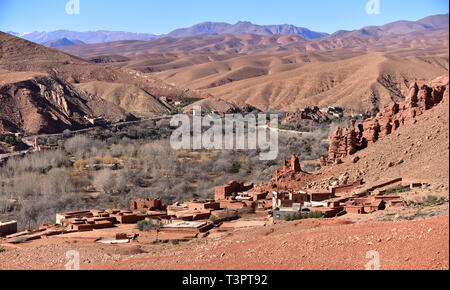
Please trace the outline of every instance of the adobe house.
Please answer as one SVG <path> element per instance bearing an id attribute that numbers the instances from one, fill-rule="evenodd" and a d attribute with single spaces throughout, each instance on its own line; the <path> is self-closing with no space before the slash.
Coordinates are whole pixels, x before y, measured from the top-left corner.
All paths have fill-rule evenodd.
<path id="1" fill-rule="evenodd" d="M 143 214 L 136 214 L 131 211 L 127 210 L 109 209 L 111 210 L 93 210 L 72 212 L 60 213 L 56 213 L 56 224 L 64 226 L 71 230 L 80 231 L 107 228 L 112 227 L 116 224 L 133 224 L 143 220 L 148 217 L 159 217 L 163 218 L 168 215 L 158 212 Z"/>
<path id="2" fill-rule="evenodd" d="M 221 208 L 220 206 L 220 202 L 217 202 L 213 200 L 192 200 L 194 201 L 186 202 L 186 204 L 189 210 L 193 211 L 210 210 L 217 210 Z"/>
<path id="3" fill-rule="evenodd" d="M 272 206 L 275 210 L 275 208 L 288 207 L 292 207 L 294 203 L 295 204 L 303 204 L 308 200 L 308 196 L 306 193 L 302 192 L 273 192 L 272 195 Z"/>
<path id="4" fill-rule="evenodd" d="M 365 213 L 364 208 L 364 206 L 360 205 L 345 205 L 345 207 L 344 208 L 347 213 L 352 214 L 363 214 Z"/>
<path id="5" fill-rule="evenodd" d="M 220 202 L 220 206 L 221 208 L 230 209 L 235 209 L 252 208 L 254 209 L 256 205 L 256 204 L 254 201 L 244 200 L 243 201 L 231 199 L 226 199 L 228 200 L 221 200 Z"/>
<path id="6" fill-rule="evenodd" d="M 131 201 L 131 204 L 130 209 L 133 211 L 138 211 L 143 209 L 148 210 L 162 210 L 160 211 L 166 210 L 166 205 L 164 205 L 160 197 L 156 199 L 139 199 Z"/>
<path id="7" fill-rule="evenodd" d="M 383 200 L 379 200 L 380 199 L 376 200 L 372 200 L 368 203 L 364 204 L 364 211 L 368 213 L 377 211 L 381 210 L 385 208 L 385 201 Z"/>
<path id="8" fill-rule="evenodd" d="M 162 232 L 186 232 L 196 234 L 203 233 L 208 231 L 215 226 L 214 225 L 213 223 L 205 222 L 185 221 L 165 225 L 159 230 Z"/>
<path id="9" fill-rule="evenodd" d="M 0 237 L 3 236 L 5 236 L 17 233 L 17 221 L 9 221 L 11 222 L 6 222 L 4 223 L 0 222 Z"/>
<path id="10" fill-rule="evenodd" d="M 351 193 L 352 192 L 357 189 L 357 188 L 363 184 L 363 180 L 359 180 L 355 182 L 354 183 L 342 186 L 334 187 L 332 188 L 332 192 L 334 195 L 339 194 Z"/>
<path id="11" fill-rule="evenodd" d="M 375 196 L 369 196 L 371 197 L 363 198 L 355 198 L 347 202 L 345 206 L 345 210 L 349 213 L 353 213 L 360 214 L 375 212 L 376 211 L 383 210 L 385 207 L 386 202 L 382 199 L 379 198 Z"/>
<path id="12" fill-rule="evenodd" d="M 331 199 L 336 197 L 332 190 L 330 193 L 329 191 L 313 190 L 308 190 L 307 193 L 308 197 L 308 201 L 313 202 L 321 202 L 326 200 Z"/>
<path id="13" fill-rule="evenodd" d="M 231 181 L 227 184 L 225 184 L 220 186 L 216 186 L 215 189 L 215 199 L 216 201 L 225 200 L 234 194 L 251 190 L 254 186 L 253 183 L 239 183 L 236 181 Z"/>

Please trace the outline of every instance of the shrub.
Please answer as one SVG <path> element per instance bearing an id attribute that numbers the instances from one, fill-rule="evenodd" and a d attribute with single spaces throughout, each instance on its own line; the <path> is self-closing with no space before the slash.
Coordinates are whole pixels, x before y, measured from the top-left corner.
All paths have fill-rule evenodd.
<path id="1" fill-rule="evenodd" d="M 74 163 L 74 167 L 79 170 L 81 171 L 81 170 L 85 169 L 87 165 L 87 161 L 83 159 L 81 159 L 79 160 Z"/>
<path id="2" fill-rule="evenodd" d="M 150 231 L 150 230 L 158 228 L 162 226 L 162 224 L 161 223 L 155 224 L 154 225 L 151 221 L 143 220 L 137 223 L 137 229 L 141 231 Z"/>
<path id="3" fill-rule="evenodd" d="M 270 168 L 271 167 L 277 165 L 277 164 L 276 160 L 268 160 L 270 161 L 266 161 L 265 164 L 266 166 Z"/>
<path id="4" fill-rule="evenodd" d="M 116 181 L 113 174 L 110 170 L 100 170 L 94 177 L 93 184 L 96 189 L 97 190 L 101 192 L 107 194 L 107 193 L 111 193 L 115 190 Z"/>
<path id="5" fill-rule="evenodd" d="M 240 162 L 235 161 L 235 163 L 234 161 L 231 167 L 230 172 L 231 173 L 239 173 L 241 169 L 242 166 Z"/>
<path id="6" fill-rule="evenodd" d="M 304 213 L 304 214 L 297 212 L 289 214 L 286 215 L 285 218 L 286 221 L 291 221 L 303 219 L 308 219 L 313 218 L 315 219 L 324 217 L 324 215 L 322 212 L 318 211 L 314 211 L 312 212 Z"/>
<path id="7" fill-rule="evenodd" d="M 65 141 L 64 146 L 64 147 L 66 151 L 74 154 L 78 152 L 82 152 L 84 153 L 88 151 L 90 149 L 92 142 L 87 136 L 83 135 L 77 135 Z"/>

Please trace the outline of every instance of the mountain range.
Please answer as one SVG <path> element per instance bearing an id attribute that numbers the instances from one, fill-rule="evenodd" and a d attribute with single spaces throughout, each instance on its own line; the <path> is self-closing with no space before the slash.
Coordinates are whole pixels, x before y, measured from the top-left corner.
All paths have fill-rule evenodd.
<path id="1" fill-rule="evenodd" d="M 178 29 L 166 35 L 168 37 L 178 38 L 196 36 L 204 36 L 228 34 L 235 35 L 243 34 L 266 35 L 295 35 L 307 39 L 314 39 L 328 36 L 328 33 L 315 32 L 305 28 L 287 24 L 283 25 L 256 25 L 247 21 L 241 21 L 233 25 L 227 23 L 207 22 L 201 23 L 188 28 Z"/>
<path id="2" fill-rule="evenodd" d="M 252 107 L 262 111 L 273 110 L 292 112 L 307 106 L 340 106 L 348 112 L 375 114 L 392 101 L 402 101 L 413 83 L 431 79 L 448 73 L 448 14 L 428 17 L 416 22 L 401 21 L 377 27 L 365 28 L 312 39 L 296 35 L 280 35 L 267 28 L 265 35 L 251 34 L 231 34 L 233 27 L 221 24 L 175 31 L 173 35 L 205 34 L 185 37 L 167 37 L 150 40 L 126 40 L 95 44 L 73 45 L 83 40 L 60 39 L 44 43 L 57 49 L 46 47 L 0 31 L 0 130 L 36 133 L 48 133 L 88 126 L 85 116 L 98 116 L 113 122 L 167 114 L 174 108 L 160 101 L 160 97 L 165 96 L 177 101 L 185 99 L 193 100 L 201 98 L 204 105 L 215 110 Z M 287 32 L 292 28 L 286 27 L 278 30 Z"/>
<path id="3" fill-rule="evenodd" d="M 230 34 L 231 35 L 251 34 L 264 36 L 271 35 L 287 35 L 298 36 L 305 39 L 315 39 L 327 37 L 358 36 L 376 36 L 408 33 L 439 29 L 448 28 L 449 24 L 449 14 L 431 16 L 415 21 L 400 21 L 394 22 L 381 26 L 368 26 L 358 30 L 348 31 L 340 30 L 330 35 L 326 33 L 312 31 L 306 28 L 296 26 L 287 24 L 281 25 L 257 25 L 247 21 L 240 21 L 235 24 L 231 24 L 222 22 L 206 22 L 198 24 L 188 28 L 177 29 L 167 34 L 136 33 L 117 31 L 99 31 L 79 32 L 67 30 L 58 30 L 50 32 L 34 32 L 21 34 L 16 32 L 9 31 L 8 33 L 36 43 L 42 44 L 51 41 L 58 41 L 65 38 L 74 41 L 80 41 L 88 44 L 101 43 L 125 40 L 137 40 L 148 41 L 167 37 L 176 38 L 180 38 L 196 36 L 209 36 Z"/>
<path id="4" fill-rule="evenodd" d="M 439 15 L 435 15 L 424 18 L 417 21 L 398 21 L 390 23 L 380 26 L 368 26 L 358 30 L 349 31 L 341 30 L 336 32 L 331 35 L 331 37 L 356 36 L 378 36 L 387 35 L 406 34 L 414 32 L 421 32 L 433 30 L 444 29 L 449 27 L 449 14 L 443 14 Z"/>
<path id="5" fill-rule="evenodd" d="M 85 43 L 79 40 L 70 40 L 66 38 L 61 38 L 63 39 L 54 40 L 43 43 L 42 45 L 47 47 L 56 48 L 66 46 L 72 46 L 81 45 L 85 44 Z"/>

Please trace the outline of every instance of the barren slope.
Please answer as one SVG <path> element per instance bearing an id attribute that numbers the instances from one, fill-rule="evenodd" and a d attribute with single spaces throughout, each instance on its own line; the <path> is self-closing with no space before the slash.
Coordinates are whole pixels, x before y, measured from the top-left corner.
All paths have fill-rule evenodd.
<path id="1" fill-rule="evenodd" d="M 120 107 L 138 117 L 150 117 L 163 115 L 169 112 L 170 110 L 156 99 L 156 98 L 145 91 L 136 86 L 127 84 L 119 83 L 95 82 L 87 82 L 89 83 L 76 84 L 75 87 L 91 94 L 96 95 L 111 103 Z"/>
<path id="2" fill-rule="evenodd" d="M 22 131 L 35 134 L 40 133 L 54 133 L 63 131 L 65 129 L 80 129 L 89 125 L 88 121 L 83 117 L 92 115 L 104 117 L 107 120 L 115 122 L 133 119 L 134 117 L 119 107 L 107 102 L 96 96 L 87 94 L 80 91 L 65 81 L 47 75 L 28 73 L 22 73 L 4 74 L 0 73 L 0 78 L 4 79 L 0 83 L 0 130 L 13 131 L 13 132 Z"/>
<path id="3" fill-rule="evenodd" d="M 282 53 L 266 55 L 241 56 L 221 61 L 214 61 L 186 67 L 156 73 L 157 77 L 169 82 L 205 92 L 218 98 L 237 103 L 247 103 L 261 110 L 276 109 L 291 111 L 308 106 L 339 106 L 355 112 L 370 112 L 375 111 L 394 100 L 398 101 L 409 92 L 409 82 L 432 79 L 448 72 L 448 56 L 418 57 L 403 57 L 380 53 L 373 53 L 361 55 L 342 51 L 333 53 Z"/>
<path id="4" fill-rule="evenodd" d="M 359 36 L 327 37 L 319 39 L 309 40 L 293 35 L 272 35 L 266 36 L 245 34 L 241 35 L 200 36 L 181 38 L 171 38 L 167 37 L 151 41 L 121 41 L 108 43 L 74 46 L 76 47 L 63 47 L 58 49 L 71 54 L 84 57 L 91 56 L 118 54 L 126 56 L 131 56 L 140 54 L 178 52 L 217 53 L 248 54 L 258 54 L 285 51 L 327 51 L 339 49 L 349 49 L 362 52 L 373 51 L 392 51 L 410 49 L 417 49 L 438 51 L 442 53 L 446 51 L 448 46 L 448 28 L 429 32 L 417 32 L 399 35 L 369 36 Z"/>
<path id="5" fill-rule="evenodd" d="M 155 76 L 173 85 L 186 87 L 215 97 L 236 103 L 247 103 L 261 110 L 274 109 L 294 111 L 298 108 L 314 105 L 323 106 L 340 106 L 355 112 L 372 112 L 387 104 L 392 100 L 398 100 L 407 92 L 408 82 L 431 79 L 448 72 L 448 29 L 426 32 L 421 32 L 398 35 L 329 37 L 315 40 L 307 40 L 291 35 L 260 36 L 256 35 L 227 35 L 195 37 L 180 39 L 164 38 L 148 42 L 131 41 L 63 48 L 68 52 L 85 57 L 90 56 L 94 59 L 112 59 L 109 55 L 121 55 L 123 59 L 118 60 L 114 65 L 151 73 Z M 240 55 L 246 53 L 251 55 Z"/>
<path id="6" fill-rule="evenodd" d="M 170 85 L 154 77 L 130 70 L 90 62 L 61 52 L 54 49 L 44 47 L 28 41 L 0 32 L 0 69 L 12 72 L 27 72 L 31 71 L 52 74 L 70 83 L 83 83 L 96 81 L 112 83 L 124 83 L 136 86 L 154 96 L 169 96 L 175 99 L 186 97 L 198 96 L 194 93 L 187 90 Z M 147 107 L 152 105 L 153 99 L 150 102 Z M 155 111 L 160 110 L 155 107 Z M 148 112 L 141 112 L 145 114 Z"/>

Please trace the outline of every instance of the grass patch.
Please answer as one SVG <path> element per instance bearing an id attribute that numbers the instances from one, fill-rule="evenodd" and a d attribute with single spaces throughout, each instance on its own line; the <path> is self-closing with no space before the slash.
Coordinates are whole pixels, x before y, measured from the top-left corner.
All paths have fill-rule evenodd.
<path id="1" fill-rule="evenodd" d="M 390 188 L 386 190 L 386 194 L 391 194 L 402 193 L 411 191 L 411 188 L 409 187 L 405 187 L 401 185 L 398 185 L 398 186 L 391 188 Z"/>

